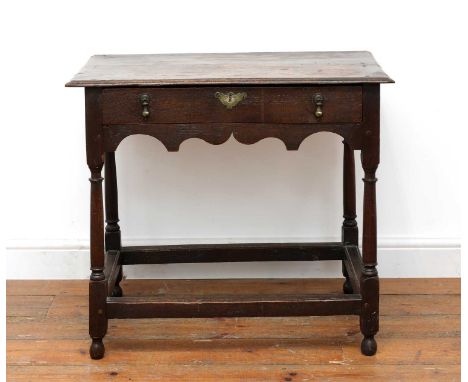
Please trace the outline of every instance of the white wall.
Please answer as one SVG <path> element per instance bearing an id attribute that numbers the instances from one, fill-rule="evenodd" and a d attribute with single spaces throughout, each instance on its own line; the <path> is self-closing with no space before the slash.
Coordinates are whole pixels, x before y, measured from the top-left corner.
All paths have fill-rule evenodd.
<path id="1" fill-rule="evenodd" d="M 254 2 L 237 0 L 235 4 L 221 1 L 122 2 L 116 1 L 40 1 L 11 1 L 2 20 L 3 52 L 2 105 L 3 131 L 9 130 L 3 154 L 6 174 L 2 182 L 7 190 L 7 278 L 43 278 L 88 277 L 88 210 L 89 186 L 84 147 L 84 102 L 83 89 L 65 89 L 64 85 L 92 54 L 196 52 L 331 50 L 370 50 L 397 84 L 381 86 L 382 143 L 378 185 L 380 270 L 382 276 L 459 276 L 460 195 L 459 191 L 461 132 L 465 127 L 466 87 L 460 85 L 460 75 L 466 71 L 459 49 L 465 45 L 461 40 L 463 11 L 456 1 L 395 2 L 387 1 Z M 338 136 L 324 133 L 307 138 L 298 152 L 287 152 L 281 142 L 270 138 L 252 146 L 243 146 L 232 139 L 222 146 L 212 146 L 196 139 L 184 142 L 179 153 L 168 153 L 156 139 L 137 135 L 124 141 L 117 152 L 121 222 L 124 243 L 158 242 L 327 240 L 339 238 L 341 219 L 341 142 Z M 284 264 L 184 265 L 129 269 L 130 277 L 282 276 L 339 275 L 339 264 Z M 358 201 L 362 196 L 362 186 L 359 180 Z"/>

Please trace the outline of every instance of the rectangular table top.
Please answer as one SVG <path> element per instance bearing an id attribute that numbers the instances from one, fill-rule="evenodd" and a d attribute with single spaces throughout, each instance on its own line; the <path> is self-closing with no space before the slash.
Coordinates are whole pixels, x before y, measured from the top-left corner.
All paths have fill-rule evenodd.
<path id="1" fill-rule="evenodd" d="M 370 52 L 362 51 L 349 51 L 347 52 L 291 52 L 269 53 L 226 53 L 204 54 L 155 54 L 133 55 L 100 55 L 92 56 L 84 67 L 66 86 L 71 87 L 151 86 L 192 85 L 271 85 L 294 84 L 341 84 L 364 83 L 392 83 L 392 79 L 382 71 Z"/>

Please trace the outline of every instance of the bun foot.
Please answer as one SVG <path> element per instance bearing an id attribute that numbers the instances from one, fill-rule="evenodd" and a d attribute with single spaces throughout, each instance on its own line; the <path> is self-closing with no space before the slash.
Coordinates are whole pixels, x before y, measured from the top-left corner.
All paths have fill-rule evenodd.
<path id="1" fill-rule="evenodd" d="M 373 336 L 369 337 L 364 337 L 361 343 L 361 350 L 362 354 L 368 356 L 372 356 L 376 354 L 377 348 L 377 344 Z"/>
<path id="2" fill-rule="evenodd" d="M 119 285 L 115 285 L 112 291 L 112 297 L 121 297 L 123 296 L 123 292 L 121 287 Z"/>
<path id="3" fill-rule="evenodd" d="M 351 285 L 350 281 L 347 277 L 343 285 L 343 292 L 346 294 L 351 294 L 353 293 L 353 289 Z"/>
<path id="4" fill-rule="evenodd" d="M 89 353 L 91 358 L 96 360 L 98 359 L 102 359 L 104 356 L 105 349 L 103 344 L 102 339 L 92 339 L 92 344 L 91 344 Z"/>

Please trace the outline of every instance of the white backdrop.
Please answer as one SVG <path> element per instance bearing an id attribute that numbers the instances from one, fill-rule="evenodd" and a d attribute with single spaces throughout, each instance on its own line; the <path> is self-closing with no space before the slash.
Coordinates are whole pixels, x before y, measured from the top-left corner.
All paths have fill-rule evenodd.
<path id="1" fill-rule="evenodd" d="M 83 89 L 64 89 L 64 85 L 83 65 L 92 54 L 334 50 L 369 50 L 397 84 L 381 86 L 381 165 L 378 171 L 379 268 L 381 276 L 459 276 L 460 195 L 458 181 L 461 169 L 460 160 L 462 120 L 466 102 L 466 87 L 460 85 L 460 74 L 466 71 L 461 58 L 463 13 L 455 1 L 437 2 L 353 1 L 290 2 L 258 1 L 174 1 L 164 2 L 75 1 L 12 1 L 2 13 L 3 58 L 2 99 L 3 130 L 8 132 L 3 151 L 6 176 L 2 178 L 8 193 L 4 198 L 7 215 L 7 278 L 63 278 L 88 276 L 88 235 L 89 175 L 85 158 Z M 158 141 L 144 135 L 127 138 L 117 150 L 121 224 L 124 243 L 278 241 L 339 239 L 341 220 L 341 167 L 342 145 L 339 136 L 323 133 L 308 137 L 298 152 L 287 152 L 281 142 L 272 138 L 247 147 L 232 140 L 216 147 L 195 139 L 184 142 L 179 153 L 168 153 Z M 253 264 L 180 265 L 128 268 L 128 277 L 252 277 L 331 276 L 339 274 L 339 264 L 269 263 Z M 362 197 L 361 174 L 358 170 L 358 207 Z"/>

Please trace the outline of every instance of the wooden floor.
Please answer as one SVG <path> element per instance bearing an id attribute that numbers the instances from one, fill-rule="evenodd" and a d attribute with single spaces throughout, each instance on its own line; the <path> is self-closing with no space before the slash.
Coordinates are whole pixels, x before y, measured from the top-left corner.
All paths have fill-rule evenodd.
<path id="1" fill-rule="evenodd" d="M 384 279 L 381 283 L 381 330 L 377 337 L 379 349 L 375 357 L 363 357 L 358 350 L 361 338 L 357 316 L 329 317 L 178 319 L 111 320 L 105 341 L 106 357 L 95 362 L 88 357 L 87 301 L 88 285 L 86 281 L 7 281 L 7 381 L 208 381 L 292 381 L 460 381 L 460 279 Z M 126 295 L 171 294 L 259 293 L 275 291 L 279 293 L 339 293 L 342 280 L 325 279 L 321 280 L 229 280 L 225 281 L 201 280 L 124 281 L 122 285 Z"/>

